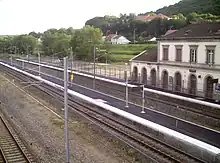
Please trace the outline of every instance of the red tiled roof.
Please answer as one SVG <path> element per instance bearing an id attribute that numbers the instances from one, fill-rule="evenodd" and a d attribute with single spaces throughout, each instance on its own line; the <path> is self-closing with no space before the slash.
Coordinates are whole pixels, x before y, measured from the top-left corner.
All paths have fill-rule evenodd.
<path id="1" fill-rule="evenodd" d="M 118 35 L 114 34 L 109 34 L 106 38 L 107 41 L 111 41 L 112 38 Z"/>

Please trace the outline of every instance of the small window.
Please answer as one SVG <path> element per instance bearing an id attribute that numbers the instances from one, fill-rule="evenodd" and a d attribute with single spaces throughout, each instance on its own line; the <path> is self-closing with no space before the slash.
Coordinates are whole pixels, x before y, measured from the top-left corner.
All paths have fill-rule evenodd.
<path id="1" fill-rule="evenodd" d="M 177 62 L 181 62 L 182 60 L 182 46 L 176 46 L 176 60 Z"/>
<path id="2" fill-rule="evenodd" d="M 214 64 L 215 56 L 215 46 L 206 46 L 206 63 L 209 64 Z"/>
<path id="3" fill-rule="evenodd" d="M 192 46 L 194 47 L 190 47 L 190 63 L 197 63 L 197 46 Z"/>
<path id="4" fill-rule="evenodd" d="M 169 54 L 168 56 L 169 52 L 169 47 L 167 46 L 163 46 L 163 60 L 165 61 L 169 60 L 169 56 L 168 58 Z"/>

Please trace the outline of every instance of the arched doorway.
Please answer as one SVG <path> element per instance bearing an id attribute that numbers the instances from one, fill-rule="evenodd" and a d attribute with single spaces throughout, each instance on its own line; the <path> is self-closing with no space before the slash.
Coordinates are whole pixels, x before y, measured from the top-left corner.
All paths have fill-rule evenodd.
<path id="1" fill-rule="evenodd" d="M 152 86 L 156 86 L 156 71 L 157 70 L 153 69 L 151 71 L 151 84 Z"/>
<path id="2" fill-rule="evenodd" d="M 189 94 L 196 95 L 197 87 L 197 79 L 195 75 L 193 74 L 191 74 L 189 78 L 189 82 L 188 86 Z"/>
<path id="3" fill-rule="evenodd" d="M 142 67 L 142 72 L 141 76 L 142 78 L 142 82 L 143 84 L 147 84 L 147 71 L 145 67 L 143 69 Z"/>
<path id="4" fill-rule="evenodd" d="M 162 74 L 162 88 L 164 89 L 168 89 L 168 73 L 165 69 Z"/>
<path id="5" fill-rule="evenodd" d="M 182 79 L 181 75 L 178 71 L 175 75 L 175 91 L 179 91 L 180 92 L 181 91 L 181 87 L 182 85 L 181 86 L 182 82 L 181 84 Z"/>
<path id="6" fill-rule="evenodd" d="M 205 96 L 209 98 L 212 98 L 213 96 L 213 81 L 212 83 L 213 78 L 211 76 L 207 76 L 209 77 L 206 77 L 205 82 Z"/>
<path id="7" fill-rule="evenodd" d="M 138 78 L 138 69 L 135 65 L 135 67 L 133 67 L 133 81 L 137 82 Z"/>

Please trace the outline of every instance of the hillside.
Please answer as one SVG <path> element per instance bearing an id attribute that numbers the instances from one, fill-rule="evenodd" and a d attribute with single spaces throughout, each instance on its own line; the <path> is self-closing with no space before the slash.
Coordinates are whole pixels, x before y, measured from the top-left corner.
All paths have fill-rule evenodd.
<path id="1" fill-rule="evenodd" d="M 180 2 L 173 5 L 167 6 L 169 7 L 164 7 L 160 9 L 157 10 L 156 13 L 162 13 L 169 16 L 179 14 L 177 13 L 181 13 L 185 15 L 188 15 L 189 13 L 196 12 L 200 14 L 203 13 L 209 13 L 217 15 L 220 15 L 220 0 L 181 0 Z"/>

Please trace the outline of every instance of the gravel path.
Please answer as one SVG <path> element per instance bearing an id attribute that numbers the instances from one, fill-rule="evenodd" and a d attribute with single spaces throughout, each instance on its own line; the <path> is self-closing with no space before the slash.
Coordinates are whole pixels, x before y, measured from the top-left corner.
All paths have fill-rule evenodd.
<path id="1" fill-rule="evenodd" d="M 23 92 L 11 82 L 11 77 L 10 81 L 0 74 L 0 98 L 2 111 L 7 115 L 11 117 L 11 121 L 15 127 L 16 130 L 22 138 L 24 138 L 30 149 L 34 152 L 38 162 L 55 163 L 65 162 L 64 132 L 64 125 L 63 120 L 47 109 L 49 109 L 56 111 L 63 114 L 63 111 L 59 108 L 63 107 L 53 102 L 53 106 L 46 100 L 45 96 L 38 94 L 42 99 L 38 102 Z M 70 114 L 71 117 L 69 123 L 70 152 L 70 158 L 71 162 L 78 163 L 117 163 L 138 162 L 137 154 L 134 150 L 126 146 L 97 127 L 77 115 Z M 49 108 L 43 106 L 42 104 L 47 105 Z M 15 81 L 16 86 L 20 84 Z"/>

